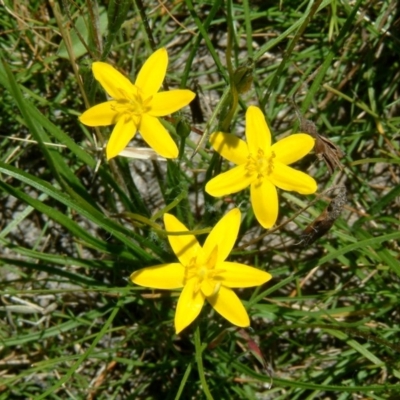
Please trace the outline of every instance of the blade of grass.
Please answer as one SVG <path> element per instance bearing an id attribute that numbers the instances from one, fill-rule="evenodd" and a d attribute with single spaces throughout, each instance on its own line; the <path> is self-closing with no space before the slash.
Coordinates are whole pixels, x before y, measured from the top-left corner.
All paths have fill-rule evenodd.
<path id="1" fill-rule="evenodd" d="M 149 254 L 131 240 L 133 238 L 143 245 L 147 243 L 155 252 L 158 248 L 151 243 L 147 241 L 140 235 L 136 234 L 132 231 L 125 228 L 114 222 L 84 200 L 79 198 L 79 203 L 74 199 L 72 199 L 63 192 L 57 189 L 52 185 L 40 179 L 9 165 L 0 162 L 0 172 L 13 177 L 35 188 L 48 195 L 70 208 L 78 212 L 78 214 L 97 224 L 112 234 L 117 237 L 139 257 L 144 260 L 150 260 Z M 19 194 L 24 198 L 33 201 L 32 199 L 21 192 L 14 192 Z M 51 212 L 51 207 L 46 207 L 47 212 Z M 39 201 L 34 202 L 38 205 L 44 205 Z M 54 209 L 55 215 L 60 217 Z M 62 219 L 64 223 L 67 221 Z"/>
<path id="2" fill-rule="evenodd" d="M 111 324 L 122 306 L 124 302 L 124 299 L 120 299 L 115 306 L 110 315 L 93 341 L 89 347 L 79 358 L 72 366 L 68 371 L 58 382 L 43 393 L 37 397 L 37 400 L 43 399 L 54 392 L 60 387 L 66 383 L 72 376 L 75 372 L 91 354 L 94 350 L 96 346 L 106 333 L 111 325 Z"/>

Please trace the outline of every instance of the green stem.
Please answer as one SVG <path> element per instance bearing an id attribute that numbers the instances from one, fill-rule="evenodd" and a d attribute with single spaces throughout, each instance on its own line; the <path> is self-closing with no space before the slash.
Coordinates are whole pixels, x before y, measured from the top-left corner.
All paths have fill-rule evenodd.
<path id="1" fill-rule="evenodd" d="M 143 0 L 134 0 L 135 4 L 138 10 L 140 15 L 141 21 L 145 29 L 145 31 L 151 47 L 153 51 L 155 51 L 157 47 L 157 45 L 154 39 L 151 27 L 150 27 L 147 16 L 145 7 L 142 1 Z"/>
<path id="2" fill-rule="evenodd" d="M 229 111 L 221 118 L 222 120 L 219 125 L 218 130 L 224 132 L 230 132 L 230 126 L 237 107 L 238 101 L 238 95 L 236 86 L 234 80 L 234 74 L 232 62 L 233 33 L 233 25 L 232 6 L 231 1 L 227 1 L 228 36 L 226 52 L 226 63 L 228 71 L 229 77 L 230 96 L 228 97 L 225 105 L 223 110 L 229 109 Z"/>
<path id="3" fill-rule="evenodd" d="M 214 110 L 214 111 L 207 124 L 203 134 L 196 147 L 193 154 L 192 153 L 191 159 L 194 159 L 193 158 L 202 147 L 203 143 L 208 141 L 208 140 L 210 133 L 211 128 L 221 109 L 226 103 L 226 99 L 229 98 L 230 94 L 230 87 L 228 86 L 225 90 L 218 104 Z"/>
<path id="4" fill-rule="evenodd" d="M 134 0 L 134 2 L 139 12 L 140 17 L 146 33 L 148 39 L 153 52 L 157 49 L 158 46 L 153 36 L 152 28 L 150 27 L 149 20 L 146 13 L 146 9 L 144 5 L 142 0 Z M 169 88 L 168 84 L 165 79 L 162 84 L 165 91 L 169 90 Z"/>
<path id="5" fill-rule="evenodd" d="M 189 364 L 185 372 L 184 376 L 182 380 L 179 388 L 174 400 L 178 400 L 180 399 L 183 392 L 184 387 L 186 384 L 192 368 L 192 364 Z"/>
<path id="6" fill-rule="evenodd" d="M 181 84 L 181 88 L 186 88 L 187 83 L 189 75 L 192 70 L 192 64 L 194 59 L 197 54 L 200 43 L 203 38 L 200 30 L 200 34 L 198 34 L 194 42 L 190 53 L 187 60 L 185 69 L 182 76 Z M 209 27 L 213 21 L 215 16 L 217 12 L 223 4 L 222 0 L 218 0 L 213 2 L 213 6 L 209 12 L 206 20 L 203 25 L 205 33 L 208 31 Z M 186 1 L 187 6 L 192 15 L 195 15 L 195 11 L 193 5 L 191 1 Z"/>
<path id="7" fill-rule="evenodd" d="M 283 58 L 278 68 L 275 73 L 271 82 L 263 98 L 260 102 L 261 108 L 264 109 L 270 95 L 274 90 L 276 85 L 287 62 L 288 62 L 296 44 L 308 25 L 312 18 L 318 10 L 322 0 L 318 0 L 310 7 L 310 11 L 298 30 L 295 36 L 289 44 L 287 49 L 284 54 Z"/>
<path id="8" fill-rule="evenodd" d="M 203 390 L 203 391 L 205 395 L 208 400 L 213 400 L 213 398 L 211 394 L 207 383 L 205 377 L 203 365 L 202 360 L 202 353 L 203 351 L 201 343 L 200 333 L 200 329 L 198 324 L 197 324 L 194 337 L 195 339 L 195 356 L 199 375 Z"/>

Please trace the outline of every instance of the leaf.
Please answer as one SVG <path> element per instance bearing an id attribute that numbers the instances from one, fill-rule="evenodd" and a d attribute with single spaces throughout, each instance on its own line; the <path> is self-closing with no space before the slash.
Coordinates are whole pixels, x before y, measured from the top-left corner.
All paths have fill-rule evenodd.
<path id="1" fill-rule="evenodd" d="M 70 37 L 75 58 L 78 58 L 86 54 L 87 50 L 85 46 L 76 32 L 77 30 L 81 36 L 85 41 L 87 45 L 90 41 L 90 32 L 86 23 L 85 19 L 82 15 L 77 18 L 75 25 L 75 30 L 73 27 L 70 31 Z M 100 19 L 99 17 L 100 27 L 100 32 L 103 36 L 106 32 L 108 23 L 107 15 L 106 11 L 104 7 L 99 8 Z M 59 57 L 69 59 L 69 57 L 64 41 L 61 41 L 59 48 L 57 53 Z"/>

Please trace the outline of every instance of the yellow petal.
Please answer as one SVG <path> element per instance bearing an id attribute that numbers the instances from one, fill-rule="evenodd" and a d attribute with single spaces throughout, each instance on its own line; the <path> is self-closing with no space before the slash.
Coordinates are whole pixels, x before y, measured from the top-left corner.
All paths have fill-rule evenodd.
<path id="1" fill-rule="evenodd" d="M 175 158 L 178 156 L 179 152 L 178 148 L 176 144 L 173 140 L 168 132 L 157 118 L 151 116 L 147 114 L 143 114 L 141 120 L 139 129 L 142 136 L 146 143 L 152 148 L 160 155 L 166 158 Z"/>
<path id="2" fill-rule="evenodd" d="M 105 126 L 109 125 L 116 124 L 119 116 L 115 109 L 117 102 L 115 101 L 109 101 L 107 102 L 101 103 L 86 110 L 79 118 L 80 122 L 88 126 Z"/>
<path id="3" fill-rule="evenodd" d="M 92 65 L 92 69 L 94 76 L 109 95 L 110 96 L 115 99 L 126 99 L 132 96 L 132 94 L 137 92 L 130 80 L 123 75 L 113 67 L 107 63 L 101 62 L 94 62 Z"/>
<path id="4" fill-rule="evenodd" d="M 276 162 L 275 161 L 273 171 L 269 177 L 274 185 L 284 190 L 297 192 L 301 194 L 311 194 L 316 192 L 317 188 L 317 184 L 315 180 L 310 176 L 303 172 L 294 169 L 286 165 Z"/>
<path id="5" fill-rule="evenodd" d="M 107 144 L 106 151 L 107 160 L 108 160 L 116 156 L 125 148 L 135 135 L 137 128 L 132 118 L 128 117 L 122 116 L 118 121 L 116 125 L 113 130 L 109 140 Z"/>
<path id="6" fill-rule="evenodd" d="M 144 100 L 157 93 L 160 88 L 165 77 L 168 64 L 168 56 L 166 48 L 161 48 L 153 53 L 146 61 L 139 72 L 136 80 L 135 85 L 140 88 L 143 96 Z"/>
<path id="7" fill-rule="evenodd" d="M 149 105 L 150 109 L 148 114 L 156 117 L 165 116 L 173 113 L 188 105 L 192 101 L 196 95 L 195 93 L 189 90 L 172 90 L 164 92 L 156 93 L 153 97 Z"/>
<path id="8" fill-rule="evenodd" d="M 246 136 L 249 152 L 254 155 L 257 154 L 259 149 L 263 150 L 266 154 L 269 150 L 271 145 L 271 134 L 262 111 L 257 107 L 253 106 L 249 106 L 246 113 Z"/>
<path id="9" fill-rule="evenodd" d="M 232 134 L 220 132 L 214 132 L 210 137 L 210 142 L 215 151 L 228 160 L 238 165 L 246 163 L 249 153 L 247 143 L 236 136 Z"/>
<path id="10" fill-rule="evenodd" d="M 175 329 L 177 334 L 181 332 L 185 328 L 193 322 L 197 317 L 201 311 L 205 299 L 204 296 L 200 290 L 195 293 L 194 289 L 197 284 L 197 279 L 191 279 L 185 286 L 179 298 L 176 311 L 175 318 Z"/>
<path id="11" fill-rule="evenodd" d="M 141 286 L 158 289 L 176 289 L 184 286 L 184 277 L 185 269 L 180 263 L 172 263 L 168 264 L 165 264 L 144 268 L 134 272 L 130 275 L 130 280 L 134 283 Z"/>
<path id="12" fill-rule="evenodd" d="M 203 251 L 196 238 L 194 235 L 189 234 L 187 235 L 168 235 L 168 240 L 175 254 L 183 266 L 188 266 L 191 262 L 198 254 L 203 253 Z M 189 232 L 185 225 L 182 224 L 175 216 L 166 213 L 164 216 L 164 222 L 167 232 Z"/>
<path id="13" fill-rule="evenodd" d="M 257 286 L 261 285 L 269 280 L 273 277 L 268 273 L 259 269 L 242 264 L 233 262 L 226 262 L 221 263 L 217 268 L 223 270 L 219 275 L 223 280 L 223 285 L 227 287 L 234 288 L 243 288 Z"/>
<path id="14" fill-rule="evenodd" d="M 284 164 L 288 165 L 293 163 L 299 160 L 309 153 L 312 149 L 314 147 L 315 139 L 309 135 L 300 133 L 301 134 L 294 134 L 284 138 L 272 145 L 272 150 L 275 155 L 274 161 L 278 161 Z"/>
<path id="15" fill-rule="evenodd" d="M 240 300 L 234 292 L 229 288 L 222 286 L 221 287 L 217 294 L 207 299 L 208 301 L 217 312 L 234 325 L 242 327 L 246 327 L 250 325 L 250 321 L 247 312 L 244 307 Z"/>
<path id="16" fill-rule="evenodd" d="M 206 184 L 205 189 L 208 194 L 215 197 L 219 197 L 235 193 L 248 187 L 252 181 L 256 180 L 256 174 L 251 175 L 247 173 L 246 167 L 245 163 L 237 166 L 226 172 L 220 174 L 212 179 Z"/>
<path id="17" fill-rule="evenodd" d="M 278 217 L 278 212 L 279 208 L 278 197 L 277 192 L 275 186 L 271 182 L 264 178 L 261 183 L 255 181 L 251 186 L 251 202 L 254 213 L 258 221 L 263 227 L 267 229 L 272 227 L 275 223 Z"/>
<path id="18" fill-rule="evenodd" d="M 238 234 L 241 221 L 241 214 L 239 208 L 234 208 L 221 218 L 209 234 L 203 246 L 203 249 L 206 257 L 209 256 L 216 246 L 218 248 L 216 263 L 223 262 L 229 255 L 237 239 Z"/>
<path id="19" fill-rule="evenodd" d="M 205 280 L 201 282 L 200 289 L 206 298 L 212 296 L 216 291 L 216 283 L 210 280 Z"/>

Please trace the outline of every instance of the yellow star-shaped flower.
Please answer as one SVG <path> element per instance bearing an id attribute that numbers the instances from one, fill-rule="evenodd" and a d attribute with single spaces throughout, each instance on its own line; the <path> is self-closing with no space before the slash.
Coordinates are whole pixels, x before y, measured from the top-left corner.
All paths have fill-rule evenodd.
<path id="1" fill-rule="evenodd" d="M 128 144 L 139 130 L 145 142 L 160 155 L 166 158 L 176 158 L 179 152 L 177 146 L 158 118 L 173 113 L 187 105 L 193 100 L 196 94 L 189 90 L 174 90 L 162 92 L 158 92 L 165 77 L 168 63 L 168 55 L 165 48 L 161 48 L 152 54 L 141 68 L 134 84 L 109 64 L 102 62 L 94 62 L 92 66 L 93 74 L 103 87 L 112 100 L 97 105 L 84 112 L 79 118 L 82 123 L 89 126 L 104 126 L 116 124 L 107 145 L 106 150 L 107 160 L 117 156 Z"/>
<path id="2" fill-rule="evenodd" d="M 163 264 L 134 271 L 130 277 L 132 282 L 141 286 L 159 289 L 174 289 L 184 287 L 178 301 L 175 317 L 175 327 L 177 334 L 194 321 L 199 314 L 206 299 L 217 312 L 233 324 L 242 327 L 247 327 L 250 323 L 248 315 L 243 305 L 232 288 L 259 286 L 271 279 L 271 274 L 240 263 L 225 261 L 234 246 L 239 230 L 241 217 L 240 210 L 236 208 L 229 212 L 217 223 L 208 236 L 203 246 L 199 244 L 195 236 L 190 234 L 184 235 L 171 235 L 167 238 L 180 263 Z M 183 232 L 188 231 L 186 227 L 172 215 L 164 214 L 164 221 L 167 232 Z"/>
<path id="3" fill-rule="evenodd" d="M 314 140 L 310 135 L 302 133 L 291 135 L 271 145 L 271 134 L 262 112 L 258 107 L 250 106 L 246 113 L 246 133 L 247 143 L 232 134 L 218 132 L 211 134 L 210 141 L 213 147 L 217 152 L 237 166 L 226 172 L 220 174 L 207 183 L 205 189 L 208 194 L 218 197 L 235 193 L 250 186 L 251 203 L 256 217 L 260 224 L 265 228 L 271 228 L 277 220 L 279 207 L 278 198 L 276 187 L 284 190 L 297 192 L 301 194 L 311 194 L 317 191 L 317 183 L 311 176 L 287 166 L 307 155 L 314 146 Z"/>

